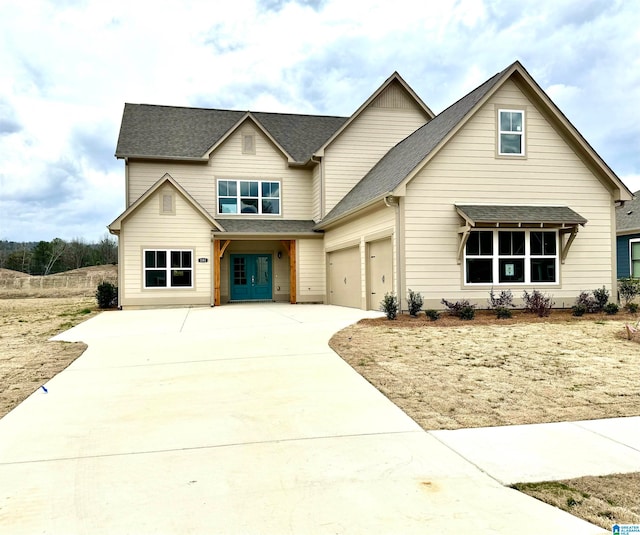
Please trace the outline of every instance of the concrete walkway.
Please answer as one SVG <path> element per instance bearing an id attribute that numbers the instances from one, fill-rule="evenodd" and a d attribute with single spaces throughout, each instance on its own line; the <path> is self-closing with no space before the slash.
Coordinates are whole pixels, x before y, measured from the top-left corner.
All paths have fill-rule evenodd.
<path id="1" fill-rule="evenodd" d="M 378 314 L 332 306 L 260 304 L 207 308 L 106 312 L 56 337 L 61 340 L 87 342 L 90 348 L 70 367 L 47 383 L 48 393 L 40 389 L 0 421 L 0 533 L 23 534 L 356 534 L 469 533 L 480 534 L 603 533 L 607 532 L 499 484 L 524 479 L 565 477 L 566 451 L 555 460 L 556 445 L 579 448 L 587 462 L 575 469 L 590 474 L 606 458 L 617 471 L 640 471 L 638 421 L 633 419 L 550 426 L 425 432 L 331 351 L 326 343 L 334 332 L 364 316 Z M 554 430 L 556 443 L 548 442 L 547 430 Z M 541 457 L 533 445 L 546 445 Z M 613 437 L 614 442 L 602 442 L 604 434 Z"/>

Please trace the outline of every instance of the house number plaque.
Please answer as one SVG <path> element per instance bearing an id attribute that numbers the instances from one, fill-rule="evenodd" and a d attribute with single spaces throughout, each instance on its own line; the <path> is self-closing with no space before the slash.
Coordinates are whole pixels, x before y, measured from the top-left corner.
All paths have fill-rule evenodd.
<path id="1" fill-rule="evenodd" d="M 201 263 L 206 263 L 208 262 L 208 258 L 202 257 L 200 258 L 198 258 L 198 262 Z"/>

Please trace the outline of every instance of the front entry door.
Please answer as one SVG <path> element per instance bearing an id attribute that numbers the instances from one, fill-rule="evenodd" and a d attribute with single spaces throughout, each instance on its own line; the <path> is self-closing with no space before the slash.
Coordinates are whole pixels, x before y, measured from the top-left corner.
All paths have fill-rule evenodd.
<path id="1" fill-rule="evenodd" d="M 268 254 L 230 254 L 230 261 L 231 265 L 230 274 L 231 300 L 272 300 L 272 257 Z"/>

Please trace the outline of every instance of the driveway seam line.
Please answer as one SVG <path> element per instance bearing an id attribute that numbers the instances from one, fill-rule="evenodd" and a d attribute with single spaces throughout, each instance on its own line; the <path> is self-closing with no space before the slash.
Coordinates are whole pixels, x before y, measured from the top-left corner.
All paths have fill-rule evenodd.
<path id="1" fill-rule="evenodd" d="M 36 463 L 42 463 L 66 461 L 73 461 L 106 458 L 156 454 L 173 452 L 192 451 L 211 449 L 216 449 L 241 446 L 249 446 L 265 444 L 271 444 L 312 441 L 314 440 L 335 439 L 380 436 L 384 436 L 419 433 L 426 433 L 421 429 L 414 430 L 381 432 L 377 433 L 365 433 L 292 438 L 219 444 L 220 445 L 208 445 L 178 448 L 171 448 L 156 450 L 110 453 L 80 456 L 51 458 L 52 459 L 37 459 L 7 462 L 0 462 L 0 467 Z"/>
<path id="2" fill-rule="evenodd" d="M 574 426 L 598 436 L 612 442 L 623 446 L 637 452 L 640 452 L 640 449 L 615 439 L 610 436 L 589 428 L 582 425 L 580 421 L 576 422 L 571 422 Z"/>

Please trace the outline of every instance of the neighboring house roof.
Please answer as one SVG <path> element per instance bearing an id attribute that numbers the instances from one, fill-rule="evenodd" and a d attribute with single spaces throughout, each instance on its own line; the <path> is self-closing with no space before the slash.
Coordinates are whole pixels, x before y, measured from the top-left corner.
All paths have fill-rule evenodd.
<path id="1" fill-rule="evenodd" d="M 636 191 L 632 200 L 628 201 L 621 205 L 616 207 L 616 226 L 617 234 L 620 235 L 631 234 L 640 232 L 640 191 Z"/>
<path id="2" fill-rule="evenodd" d="M 313 220 L 291 220 L 279 219 L 269 220 L 229 218 L 230 219 L 218 219 L 216 220 L 225 232 L 237 234 L 238 233 L 247 233 L 253 235 L 262 233 L 267 234 L 276 234 L 280 233 L 289 235 L 294 234 L 320 234 L 313 230 L 315 223 Z"/>
<path id="3" fill-rule="evenodd" d="M 220 226 L 210 214 L 194 199 L 189 194 L 169 173 L 167 173 L 154 184 L 140 197 L 133 203 L 107 227 L 111 233 L 118 234 L 121 229 L 122 221 L 133 213 L 157 191 L 166 184 L 169 184 L 189 202 L 197 212 L 215 228 L 222 230 Z"/>
<path id="4" fill-rule="evenodd" d="M 542 224 L 564 226 L 586 225 L 587 220 L 566 206 L 537 206 L 515 205 L 455 205 L 458 212 L 473 226 L 480 224 L 511 223 L 516 224 Z"/>
<path id="5" fill-rule="evenodd" d="M 618 189 L 620 199 L 631 198 L 631 193 L 615 174 L 590 146 L 531 77 L 521 64 L 517 61 L 504 70 L 498 73 L 438 115 L 432 120 L 393 147 L 329 213 L 316 227 L 323 228 L 334 222 L 376 202 L 389 195 L 398 194 L 402 188 L 446 143 L 498 89 L 501 85 L 513 75 L 518 72 L 521 81 L 531 89 L 531 98 L 544 109 L 553 117 L 554 124 L 565 132 L 569 138 L 574 139 L 579 150 L 594 166 L 609 183 Z"/>
<path id="6" fill-rule="evenodd" d="M 115 156 L 119 158 L 132 157 L 158 159 L 198 160 L 207 159 L 207 153 L 221 140 L 242 124 L 247 117 L 255 121 L 295 162 L 306 163 L 318 147 L 348 120 L 344 117 L 302 115 L 164 106 L 126 103 L 124 110 Z"/>

